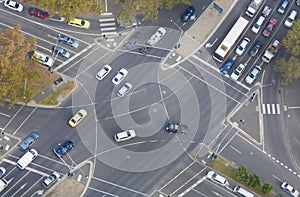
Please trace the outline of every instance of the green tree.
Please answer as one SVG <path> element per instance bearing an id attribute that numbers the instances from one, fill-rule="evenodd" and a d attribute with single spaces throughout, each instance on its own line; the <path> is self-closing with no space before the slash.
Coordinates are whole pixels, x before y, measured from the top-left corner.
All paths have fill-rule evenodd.
<path id="1" fill-rule="evenodd" d="M 263 194 L 268 194 L 273 190 L 273 186 L 268 183 L 265 182 L 262 186 L 261 190 Z"/>
<path id="2" fill-rule="evenodd" d="M 287 50 L 290 53 L 295 56 L 298 56 L 300 53 L 300 20 L 298 20 L 294 22 L 293 26 L 288 32 L 282 41 L 283 45 Z"/>
<path id="3" fill-rule="evenodd" d="M 292 56 L 291 56 L 288 61 L 282 58 L 276 61 L 275 64 L 275 70 L 281 74 L 282 79 L 282 83 L 286 85 L 291 83 L 299 78 L 300 78 L 300 62 L 296 57 Z"/>
<path id="4" fill-rule="evenodd" d="M 185 4 L 190 5 L 190 4 L 189 0 L 125 0 L 125 2 L 124 2 L 117 18 L 126 24 L 131 24 L 134 19 L 134 15 L 135 17 L 139 13 L 144 19 L 148 19 L 149 20 L 154 21 L 158 19 L 158 14 L 159 10 L 164 9 L 172 9 L 174 5 L 181 3 Z M 115 3 L 119 3 L 119 0 L 115 0 Z"/>
<path id="5" fill-rule="evenodd" d="M 49 11 L 51 15 L 53 15 L 58 12 L 61 17 L 65 17 L 68 20 L 73 18 L 78 14 L 97 13 L 99 14 L 101 9 L 100 4 L 97 0 L 67 0 L 69 1 L 61 0 L 40 0 L 38 6 L 42 7 L 44 9 Z M 35 0 L 30 0 L 33 1 L 37 1 Z"/>
<path id="6" fill-rule="evenodd" d="M 239 167 L 234 174 L 234 178 L 239 181 L 243 182 L 247 182 L 247 181 L 249 177 L 249 172 L 247 168 L 246 167 L 242 165 L 242 166 Z"/>
<path id="7" fill-rule="evenodd" d="M 28 87 L 35 83 L 39 76 L 39 73 L 37 72 L 38 66 L 37 62 L 32 62 L 28 57 L 28 52 L 35 49 L 36 39 L 34 38 L 30 38 L 26 39 L 25 34 L 20 32 L 21 28 L 21 25 L 17 25 L 13 28 L 8 28 L 4 31 L 0 31 L 0 96 L 0 101 L 3 106 L 6 99 L 9 99 L 12 107 L 14 102 L 21 100 L 26 102 L 32 99 L 32 93 L 30 87 L 26 91 L 25 99 L 24 97 L 24 89 L 25 80 Z"/>
<path id="8" fill-rule="evenodd" d="M 257 187 L 261 185 L 261 180 L 259 176 L 260 175 L 258 175 L 255 173 L 254 173 L 250 175 L 247 182 L 248 186 L 256 188 L 254 187 Z"/>

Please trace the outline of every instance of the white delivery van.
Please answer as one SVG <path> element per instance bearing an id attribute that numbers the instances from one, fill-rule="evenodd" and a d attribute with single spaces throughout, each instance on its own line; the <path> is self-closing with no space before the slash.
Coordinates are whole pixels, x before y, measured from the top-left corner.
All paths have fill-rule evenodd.
<path id="1" fill-rule="evenodd" d="M 30 149 L 32 150 L 26 152 L 17 162 L 17 164 L 16 164 L 18 168 L 22 170 L 26 168 L 37 156 L 38 154 L 37 150 L 33 149 Z"/>
<path id="2" fill-rule="evenodd" d="M 0 179 L 0 192 L 2 192 L 8 184 L 8 182 L 4 179 Z"/>
<path id="3" fill-rule="evenodd" d="M 50 57 L 38 51 L 34 51 L 33 57 L 37 59 L 39 62 L 39 63 L 49 67 L 53 67 L 52 66 L 54 62 L 54 60 Z"/>
<path id="4" fill-rule="evenodd" d="M 253 33 L 257 34 L 259 31 L 265 19 L 265 17 L 264 16 L 260 16 L 259 18 L 254 24 L 251 30 L 252 30 Z"/>
<path id="5" fill-rule="evenodd" d="M 254 197 L 254 195 L 248 191 L 239 186 L 235 186 L 233 190 L 233 192 L 239 196 L 244 197 Z"/>

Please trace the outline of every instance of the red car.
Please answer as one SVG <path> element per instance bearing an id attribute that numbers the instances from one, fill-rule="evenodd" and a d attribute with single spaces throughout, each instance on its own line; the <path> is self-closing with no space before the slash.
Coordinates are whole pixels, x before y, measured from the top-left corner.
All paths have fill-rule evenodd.
<path id="1" fill-rule="evenodd" d="M 264 36 L 269 37 L 273 29 L 277 23 L 278 21 L 279 20 L 275 18 L 271 18 L 268 25 L 267 26 L 264 30 L 263 33 Z"/>
<path id="2" fill-rule="evenodd" d="M 41 10 L 37 8 L 31 8 L 29 9 L 29 13 L 32 17 L 33 16 L 43 19 L 49 19 L 49 13 L 45 11 Z"/>

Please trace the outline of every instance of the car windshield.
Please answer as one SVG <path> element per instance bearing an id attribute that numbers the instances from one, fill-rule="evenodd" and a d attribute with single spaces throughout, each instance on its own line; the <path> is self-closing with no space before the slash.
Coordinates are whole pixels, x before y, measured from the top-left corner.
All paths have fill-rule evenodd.
<path id="1" fill-rule="evenodd" d="M 85 21 L 83 19 L 81 22 L 82 27 L 83 26 L 85 25 Z"/>
<path id="2" fill-rule="evenodd" d="M 254 77 L 253 73 L 250 73 L 249 76 L 250 78 L 254 78 Z"/>

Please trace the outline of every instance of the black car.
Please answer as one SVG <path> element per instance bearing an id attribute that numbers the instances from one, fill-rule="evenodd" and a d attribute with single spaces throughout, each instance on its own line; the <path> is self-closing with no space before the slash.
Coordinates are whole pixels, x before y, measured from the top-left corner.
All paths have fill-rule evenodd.
<path id="1" fill-rule="evenodd" d="M 79 44 L 80 43 L 76 40 L 67 36 L 62 34 L 58 34 L 57 37 L 57 39 L 58 41 L 70 46 L 74 48 L 78 48 Z"/>
<path id="2" fill-rule="evenodd" d="M 188 7 L 184 14 L 182 15 L 181 20 L 182 22 L 186 22 L 190 19 L 193 14 L 194 16 L 194 14 L 196 10 L 193 6 L 189 6 L 191 7 Z"/>
<path id="3" fill-rule="evenodd" d="M 28 149 L 32 144 L 36 142 L 39 137 L 39 133 L 37 132 L 33 132 L 25 138 L 18 146 L 20 149 L 24 151 Z"/>
<path id="4" fill-rule="evenodd" d="M 57 149 L 53 149 L 53 151 L 56 155 L 56 156 L 60 157 L 64 157 L 62 156 L 64 155 L 69 151 L 74 148 L 75 144 L 71 141 L 67 141 Z"/>
<path id="5" fill-rule="evenodd" d="M 256 42 L 256 43 L 251 49 L 249 53 L 250 53 L 250 56 L 254 57 L 258 52 L 262 45 L 263 44 L 259 41 Z"/>
<path id="6" fill-rule="evenodd" d="M 184 134 L 188 132 L 188 127 L 185 125 L 184 125 L 177 123 L 170 123 L 166 125 L 165 130 L 166 132 L 171 133 L 182 133 Z"/>

